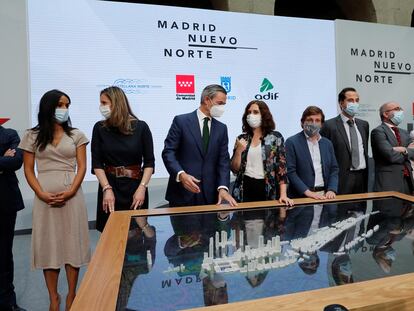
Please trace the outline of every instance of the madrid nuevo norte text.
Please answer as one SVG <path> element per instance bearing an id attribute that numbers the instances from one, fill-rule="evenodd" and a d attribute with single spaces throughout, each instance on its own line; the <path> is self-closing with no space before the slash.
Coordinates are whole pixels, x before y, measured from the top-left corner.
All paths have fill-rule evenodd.
<path id="1" fill-rule="evenodd" d="M 219 36 L 213 35 L 204 35 L 198 34 L 200 35 L 193 34 L 189 34 L 188 37 L 188 41 L 189 43 L 210 44 L 216 44 L 231 45 L 235 46 L 237 43 L 237 39 L 234 37 Z"/>
<path id="2" fill-rule="evenodd" d="M 365 83 L 384 84 L 392 84 L 393 82 L 392 76 L 391 75 L 377 74 L 356 74 L 355 77 L 355 81 L 361 83 Z"/>
<path id="3" fill-rule="evenodd" d="M 213 32 L 216 30 L 216 26 L 213 24 L 209 24 L 193 22 L 183 22 L 171 21 L 169 22 L 165 20 L 161 21 L 162 20 L 158 20 L 158 28 L 176 30 L 182 30 L 186 31 L 188 30 L 192 31 Z"/>
<path id="4" fill-rule="evenodd" d="M 213 58 L 213 54 L 211 50 L 188 49 L 180 49 L 164 48 L 164 57 L 169 57 L 188 58 L 192 58 L 203 59 L 201 58 L 211 59 Z"/>

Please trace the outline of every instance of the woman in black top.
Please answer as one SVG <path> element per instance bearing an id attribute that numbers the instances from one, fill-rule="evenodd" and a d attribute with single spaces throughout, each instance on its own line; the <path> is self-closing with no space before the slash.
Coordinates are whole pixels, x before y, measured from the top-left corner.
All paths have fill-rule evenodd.
<path id="1" fill-rule="evenodd" d="M 93 129 L 91 148 L 92 158 L 92 171 L 97 177 L 99 181 L 97 215 L 96 228 L 102 232 L 110 213 L 116 210 L 143 209 L 148 209 L 148 193 L 147 186 L 154 169 L 153 141 L 151 132 L 147 124 L 143 121 L 138 119 L 132 112 L 127 98 L 122 89 L 113 86 L 100 91 L 100 110 L 105 119 L 96 123 Z M 144 218 L 138 225 L 144 230 L 151 229 Z"/>

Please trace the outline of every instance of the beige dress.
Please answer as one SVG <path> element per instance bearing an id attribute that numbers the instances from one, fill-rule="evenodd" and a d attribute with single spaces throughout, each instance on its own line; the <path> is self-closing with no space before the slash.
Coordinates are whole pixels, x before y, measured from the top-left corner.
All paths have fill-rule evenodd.
<path id="1" fill-rule="evenodd" d="M 77 268 L 90 262 L 90 251 L 87 212 L 83 193 L 80 187 L 75 196 L 68 200 L 63 207 L 51 207 L 36 196 L 33 203 L 32 242 L 32 269 L 57 269 L 67 264 Z M 69 190 L 76 173 L 76 148 L 83 144 L 87 144 L 88 140 L 82 132 L 75 129 L 71 137 L 64 133 L 60 142 L 56 147 L 49 143 L 43 151 L 37 150 L 34 145 L 35 139 L 37 134 L 30 129 L 26 132 L 19 146 L 23 150 L 34 153 L 38 175 L 38 180 L 43 190 L 53 193 Z"/>

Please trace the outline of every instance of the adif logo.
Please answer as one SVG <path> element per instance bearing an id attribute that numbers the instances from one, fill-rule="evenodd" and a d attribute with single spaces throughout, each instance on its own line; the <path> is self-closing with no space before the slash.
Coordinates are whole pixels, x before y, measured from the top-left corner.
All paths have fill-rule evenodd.
<path id="1" fill-rule="evenodd" d="M 273 84 L 266 78 L 264 78 L 260 87 L 260 92 L 265 92 L 274 88 Z"/>
<path id="2" fill-rule="evenodd" d="M 279 93 L 277 92 L 268 92 L 271 90 L 275 88 L 268 78 L 264 78 L 260 86 L 259 90 L 261 94 L 256 94 L 255 97 L 255 99 L 262 100 L 275 100 L 279 97 Z M 262 93 L 267 92 L 266 94 L 262 94 Z"/>
<path id="3" fill-rule="evenodd" d="M 194 94 L 195 92 L 195 83 L 194 75 L 176 75 L 176 93 L 179 94 Z"/>

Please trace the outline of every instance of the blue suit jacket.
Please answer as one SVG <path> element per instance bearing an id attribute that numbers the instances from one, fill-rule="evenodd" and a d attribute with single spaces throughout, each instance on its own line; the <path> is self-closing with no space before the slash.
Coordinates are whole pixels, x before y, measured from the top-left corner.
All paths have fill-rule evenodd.
<path id="1" fill-rule="evenodd" d="M 18 180 L 15 173 L 22 165 L 23 161 L 23 154 L 21 150 L 17 148 L 19 144 L 20 139 L 16 131 L 12 129 L 7 129 L 0 126 L 0 196 L 1 200 L 0 207 L 0 213 L 14 213 L 24 208 L 23 200 L 18 184 Z M 4 154 L 8 149 L 16 149 L 15 157 L 5 157 Z"/>
<path id="2" fill-rule="evenodd" d="M 287 165 L 289 184 L 289 195 L 292 197 L 303 197 L 305 191 L 314 186 L 315 178 L 315 174 L 311 156 L 308 146 L 306 138 L 303 131 L 302 131 L 287 139 L 285 144 L 287 157 Z M 337 192 L 338 184 L 338 174 L 339 170 L 332 143 L 326 138 L 322 137 L 319 141 L 319 145 L 321 157 L 323 178 L 326 191 L 332 191 Z"/>
<path id="3" fill-rule="evenodd" d="M 217 197 L 217 187 L 222 186 L 229 187 L 230 177 L 230 162 L 228 150 L 228 135 L 226 125 L 212 118 L 210 133 L 210 138 L 207 152 L 204 155 L 202 144 L 202 138 L 199 123 L 197 116 L 197 111 L 177 116 L 173 120 L 171 127 L 165 140 L 162 156 L 165 166 L 170 175 L 166 196 L 171 206 L 209 204 L 216 203 Z M 177 173 L 182 170 L 200 180 L 201 194 L 194 194 L 186 190 L 181 183 L 176 181 Z"/>

